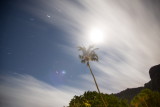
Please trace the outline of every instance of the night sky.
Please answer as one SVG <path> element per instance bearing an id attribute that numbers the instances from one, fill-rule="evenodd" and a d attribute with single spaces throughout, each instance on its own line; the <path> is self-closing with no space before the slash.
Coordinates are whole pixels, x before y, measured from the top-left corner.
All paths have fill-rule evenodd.
<path id="1" fill-rule="evenodd" d="M 73 96 L 82 94 L 86 91 L 91 90 L 91 91 L 96 90 L 92 77 L 90 74 L 89 70 L 85 64 L 81 64 L 78 57 L 79 53 L 77 49 L 78 46 L 88 46 L 94 44 L 94 46 L 100 48 L 96 51 L 99 57 L 99 62 L 95 62 L 91 63 L 91 66 L 95 75 L 101 91 L 105 93 L 116 93 L 128 88 L 138 87 L 143 85 L 150 80 L 148 72 L 149 68 L 160 63 L 160 4 L 159 0 L 125 0 L 121 1 L 117 0 L 67 0 L 6 0 L 1 3 L 0 38 L 0 98 L 0 102 L 3 106 L 1 107 L 58 107 L 67 106 Z M 101 37 L 102 35 L 102 40 L 97 42 Z M 93 36 L 98 36 L 98 38 L 93 38 Z"/>

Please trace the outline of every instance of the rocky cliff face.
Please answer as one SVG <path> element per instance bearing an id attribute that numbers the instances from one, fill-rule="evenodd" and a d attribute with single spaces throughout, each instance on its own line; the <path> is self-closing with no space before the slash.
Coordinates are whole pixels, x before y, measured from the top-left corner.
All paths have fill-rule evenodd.
<path id="1" fill-rule="evenodd" d="M 148 88 L 154 91 L 159 91 L 160 93 L 160 64 L 155 66 L 154 66 L 150 68 L 149 72 L 151 80 L 143 86 L 146 88 Z"/>
<path id="2" fill-rule="evenodd" d="M 155 66 L 154 66 L 150 68 L 149 73 L 151 79 L 148 83 L 144 84 L 144 87 L 133 88 L 124 90 L 124 91 L 119 92 L 121 93 L 113 94 L 120 98 L 124 99 L 128 99 L 128 101 L 132 101 L 130 100 L 143 89 L 146 88 L 148 88 L 154 91 L 159 91 L 160 93 L 160 64 Z"/>

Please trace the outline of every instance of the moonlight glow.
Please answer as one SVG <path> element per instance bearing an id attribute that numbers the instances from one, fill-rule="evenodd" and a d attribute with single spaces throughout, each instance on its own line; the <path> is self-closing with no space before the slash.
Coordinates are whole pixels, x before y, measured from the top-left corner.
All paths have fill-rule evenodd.
<path id="1" fill-rule="evenodd" d="M 89 40 L 90 39 L 92 43 L 97 43 L 95 44 L 99 43 L 102 43 L 104 39 L 104 32 L 100 29 L 94 29 L 92 30 L 91 31 L 89 36 Z"/>

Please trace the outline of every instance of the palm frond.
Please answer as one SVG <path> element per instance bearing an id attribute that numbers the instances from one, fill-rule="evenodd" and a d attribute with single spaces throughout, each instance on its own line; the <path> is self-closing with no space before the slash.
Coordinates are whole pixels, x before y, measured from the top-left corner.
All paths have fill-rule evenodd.
<path id="1" fill-rule="evenodd" d="M 83 56 L 81 55 L 78 56 L 80 57 L 78 58 L 83 59 Z"/>
<path id="2" fill-rule="evenodd" d="M 82 63 L 86 63 L 90 61 L 98 61 L 98 56 L 95 52 L 95 50 L 99 49 L 98 48 L 94 48 L 93 44 L 92 46 L 89 46 L 87 50 L 85 47 L 80 47 L 82 46 L 78 47 L 79 52 L 80 51 L 82 51 L 82 53 L 83 54 L 79 55 L 79 59 L 80 58 Z"/>
<path id="3" fill-rule="evenodd" d="M 98 61 L 98 59 L 96 58 L 92 58 L 91 61 Z"/>
<path id="4" fill-rule="evenodd" d="M 91 50 L 90 53 L 95 53 L 95 49 L 96 50 L 100 48 L 95 48 Z"/>
<path id="5" fill-rule="evenodd" d="M 78 47 L 78 49 L 80 52 L 81 50 L 83 54 L 86 54 L 87 52 L 86 48 L 84 47 Z"/>
<path id="6" fill-rule="evenodd" d="M 93 51 L 94 51 L 100 48 L 94 48 Z"/>
<path id="7" fill-rule="evenodd" d="M 81 60 L 81 63 L 86 63 L 86 61 L 85 60 Z"/>
<path id="8" fill-rule="evenodd" d="M 88 47 L 87 52 L 90 52 L 91 49 L 94 48 L 94 45 L 92 45 Z"/>

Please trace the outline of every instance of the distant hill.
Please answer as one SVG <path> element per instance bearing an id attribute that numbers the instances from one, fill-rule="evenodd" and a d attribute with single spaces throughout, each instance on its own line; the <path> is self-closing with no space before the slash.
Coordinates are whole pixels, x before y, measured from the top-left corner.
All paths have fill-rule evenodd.
<path id="1" fill-rule="evenodd" d="M 160 102 L 159 104 L 160 98 L 160 93 L 157 93 L 160 92 L 160 64 L 155 66 L 154 66 L 150 68 L 149 73 L 151 80 L 147 83 L 144 84 L 144 87 L 131 88 L 127 88 L 127 89 L 115 94 L 111 94 L 111 95 L 100 93 L 102 94 L 100 94 L 95 91 L 88 91 L 83 94 L 84 95 L 77 96 L 75 95 L 71 100 L 69 104 L 69 107 L 102 107 L 104 106 L 102 100 L 100 96 L 101 95 L 107 103 L 108 105 L 108 107 L 153 107 L 160 107 Z M 154 92 L 157 91 L 159 91 L 158 92 Z M 144 89 L 147 88 L 149 89 Z M 143 102 L 142 100 L 143 98 Z"/>
<path id="2" fill-rule="evenodd" d="M 120 92 L 121 93 L 113 94 L 116 96 L 123 99 L 126 99 L 130 102 L 134 96 L 138 94 L 142 89 L 147 88 L 151 89 L 152 91 L 156 91 L 160 92 L 160 64 L 158 65 L 156 65 L 150 68 L 149 73 L 151 80 L 147 83 L 144 84 L 144 87 L 130 88 L 129 90 L 129 88 Z"/>
<path id="3" fill-rule="evenodd" d="M 129 88 L 120 92 L 121 93 L 113 94 L 116 96 L 122 99 L 126 99 L 130 102 L 133 98 L 133 97 L 139 93 L 143 88 L 144 90 L 144 87 L 139 87 L 137 88 L 130 88 L 129 90 Z"/>

